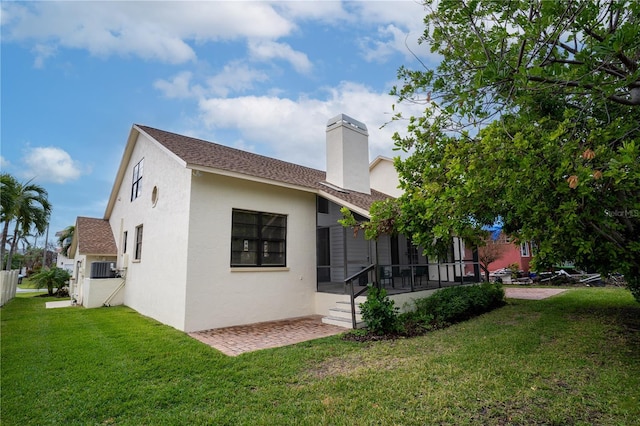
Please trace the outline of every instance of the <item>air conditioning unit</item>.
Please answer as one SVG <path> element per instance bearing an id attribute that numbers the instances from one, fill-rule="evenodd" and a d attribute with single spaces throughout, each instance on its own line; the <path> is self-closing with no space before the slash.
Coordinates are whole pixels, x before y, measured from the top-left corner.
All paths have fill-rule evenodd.
<path id="1" fill-rule="evenodd" d="M 115 278 L 116 274 L 115 266 L 115 262 L 105 261 L 97 261 L 91 263 L 90 278 L 94 279 L 107 278 Z"/>

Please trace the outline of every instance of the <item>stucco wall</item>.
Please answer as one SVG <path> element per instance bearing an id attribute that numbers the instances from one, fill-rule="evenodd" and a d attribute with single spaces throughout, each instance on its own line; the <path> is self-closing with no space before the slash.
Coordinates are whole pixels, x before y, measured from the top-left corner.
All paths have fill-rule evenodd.
<path id="1" fill-rule="evenodd" d="M 188 269 L 185 330 L 191 331 L 296 317 L 315 313 L 316 267 L 316 206 L 315 195 L 311 193 L 205 173 L 192 180 L 191 215 L 189 230 Z M 233 208 L 287 215 L 286 268 L 230 268 L 232 212 Z"/>
<path id="2" fill-rule="evenodd" d="M 119 278 L 95 279 L 85 278 L 81 287 L 83 288 L 82 293 L 83 294 L 82 305 L 86 308 L 93 308 L 100 307 L 106 304 L 110 306 L 122 305 L 124 300 L 124 292 L 123 290 L 124 278 Z"/>
<path id="3" fill-rule="evenodd" d="M 126 169 L 125 175 L 109 220 L 118 248 L 118 268 L 124 268 L 127 282 L 124 288 L 124 303 L 141 313 L 179 329 L 184 329 L 188 214 L 191 170 L 187 169 L 163 148 L 143 136 L 139 136 Z M 132 175 L 134 166 L 144 157 L 142 194 L 131 202 Z M 143 224 L 142 256 L 139 261 L 134 259 L 136 228 Z M 157 203 L 152 202 L 153 187 L 157 188 Z M 127 231 L 126 253 L 123 253 L 124 243 L 122 234 Z"/>
<path id="4" fill-rule="evenodd" d="M 398 188 L 399 182 L 399 178 L 392 161 L 390 159 L 378 158 L 373 166 L 370 170 L 370 180 L 371 188 L 392 196 L 396 198 L 400 197 L 403 193 L 401 189 Z"/>

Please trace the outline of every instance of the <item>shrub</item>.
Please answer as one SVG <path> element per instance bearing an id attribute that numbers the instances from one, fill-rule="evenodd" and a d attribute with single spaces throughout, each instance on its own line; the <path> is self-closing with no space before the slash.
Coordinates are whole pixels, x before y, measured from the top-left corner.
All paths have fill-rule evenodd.
<path id="1" fill-rule="evenodd" d="M 479 285 L 454 287 L 446 288 L 438 291 L 430 297 L 416 300 L 416 310 L 407 317 L 413 319 L 418 318 L 431 319 L 432 324 L 439 325 L 453 323 L 465 320 L 489 311 L 504 304 L 504 291 L 500 283 L 483 283 Z"/>
<path id="2" fill-rule="evenodd" d="M 70 278 L 69 272 L 63 269 L 54 266 L 50 268 L 43 268 L 37 273 L 31 276 L 30 279 L 41 287 L 47 287 L 49 296 L 53 295 L 53 288 L 62 289 Z"/>
<path id="3" fill-rule="evenodd" d="M 378 335 L 389 334 L 397 332 L 399 328 L 398 315 L 398 308 L 394 306 L 395 302 L 387 297 L 387 293 L 385 289 L 380 289 L 372 285 L 369 285 L 367 300 L 359 305 L 360 307 L 363 319 L 367 325 L 368 330 L 372 333 Z"/>

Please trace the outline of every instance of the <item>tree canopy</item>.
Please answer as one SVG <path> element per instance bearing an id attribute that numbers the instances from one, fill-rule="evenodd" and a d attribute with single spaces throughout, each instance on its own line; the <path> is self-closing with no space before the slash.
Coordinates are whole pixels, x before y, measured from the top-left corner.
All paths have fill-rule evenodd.
<path id="1" fill-rule="evenodd" d="M 441 0 L 426 2 L 426 29 L 420 41 L 443 59 L 437 67 L 412 70 L 402 67 L 398 73 L 402 83 L 391 92 L 402 102 L 424 103 L 424 115 L 408 118 L 408 135 L 395 137 L 397 148 L 411 153 L 405 160 L 395 159 L 404 193 L 396 227 L 430 252 L 439 252 L 455 234 L 473 243 L 482 242 L 482 227 L 501 219 L 505 231 L 517 239 L 534 241 L 538 246 L 533 266 L 543 269 L 569 259 L 581 267 L 606 272 L 618 271 L 624 273 L 640 301 L 640 38 L 640 1 L 519 1 Z"/>
<path id="2" fill-rule="evenodd" d="M 21 183 L 9 174 L 3 173 L 0 177 L 0 198 L 1 204 L 0 217 L 2 224 L 2 239 L 0 247 L 0 259 L 4 262 L 7 242 L 11 241 L 5 268 L 10 269 L 12 262 L 11 258 L 15 251 L 19 240 L 30 233 L 33 227 L 39 235 L 45 232 L 51 212 L 51 206 L 48 200 L 48 193 L 43 187 L 29 181 Z M 9 227 L 13 222 L 13 235 L 9 237 Z"/>

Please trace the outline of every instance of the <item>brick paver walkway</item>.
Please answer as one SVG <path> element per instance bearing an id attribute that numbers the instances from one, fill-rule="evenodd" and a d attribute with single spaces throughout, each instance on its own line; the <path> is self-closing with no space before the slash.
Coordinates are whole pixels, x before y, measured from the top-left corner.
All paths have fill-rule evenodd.
<path id="1" fill-rule="evenodd" d="M 301 342 L 343 333 L 348 329 L 322 323 L 320 314 L 312 316 L 295 318 L 284 320 L 215 329 L 189 333 L 190 336 L 221 351 L 226 355 L 235 356 L 247 352 L 270 348 L 285 346 Z"/>

